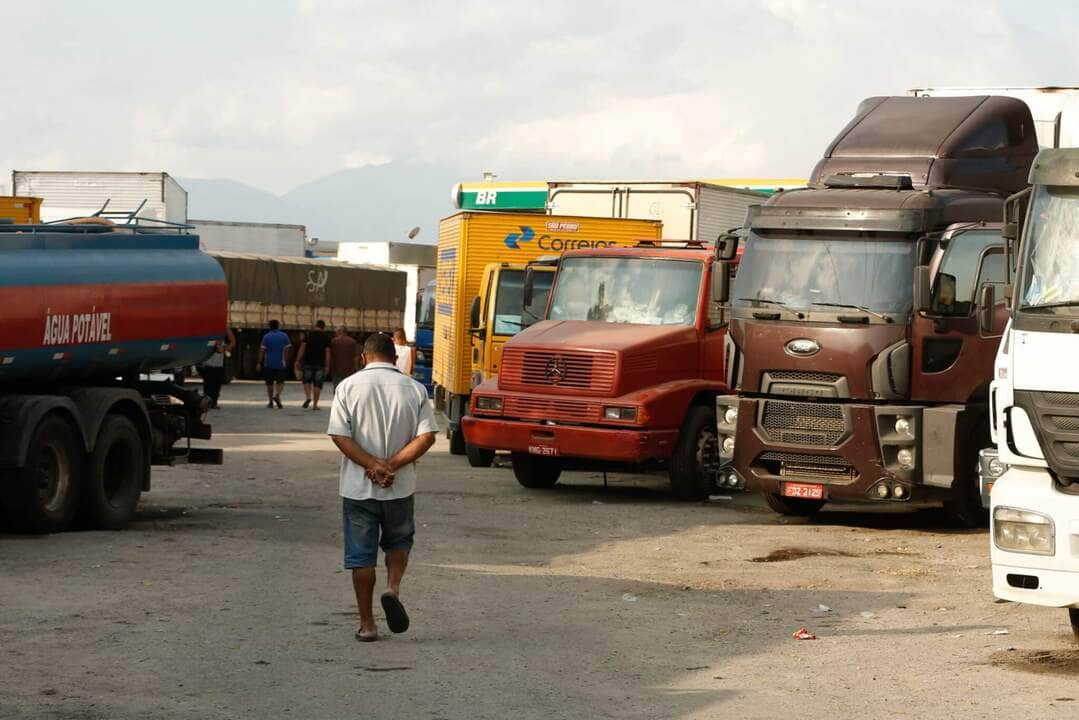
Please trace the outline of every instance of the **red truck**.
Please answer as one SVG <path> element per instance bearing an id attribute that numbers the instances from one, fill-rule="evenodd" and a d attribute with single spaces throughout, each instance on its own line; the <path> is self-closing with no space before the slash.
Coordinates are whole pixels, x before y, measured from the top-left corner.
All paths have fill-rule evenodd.
<path id="1" fill-rule="evenodd" d="M 716 397 L 727 392 L 723 360 L 727 317 L 723 302 L 730 287 L 729 264 L 716 260 L 716 252 L 702 243 L 645 242 L 635 247 L 569 251 L 563 256 L 549 298 L 546 318 L 509 340 L 504 348 L 500 374 L 473 390 L 470 413 L 462 422 L 467 443 L 481 448 L 510 450 L 516 479 L 527 488 L 553 487 L 564 469 L 600 468 L 606 470 L 668 469 L 674 495 L 684 499 L 701 499 L 709 493 L 718 465 L 715 420 Z"/>
<path id="2" fill-rule="evenodd" d="M 1031 112 L 1024 103 L 1013 98 L 984 96 L 943 98 L 893 97 L 867 99 L 825 152 L 806 189 L 777 194 L 748 214 L 748 238 L 732 300 L 728 381 L 739 393 L 718 398 L 721 485 L 747 487 L 763 493 L 771 508 L 786 515 L 810 515 L 832 500 L 898 505 L 915 501 L 942 502 L 954 520 L 970 526 L 984 520 L 977 475 L 977 451 L 988 444 L 987 393 L 1006 310 L 1003 301 L 1007 279 L 999 224 L 1006 196 L 1023 189 L 1038 147 Z"/>

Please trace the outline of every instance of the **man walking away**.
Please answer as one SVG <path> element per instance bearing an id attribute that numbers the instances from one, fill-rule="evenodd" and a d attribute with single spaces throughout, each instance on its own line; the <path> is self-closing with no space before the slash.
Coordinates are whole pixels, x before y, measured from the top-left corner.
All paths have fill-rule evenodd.
<path id="1" fill-rule="evenodd" d="M 331 375 L 335 392 L 338 385 L 345 379 L 355 373 L 361 360 L 358 350 L 358 343 L 348 335 L 345 326 L 338 326 L 335 330 L 335 335 L 330 344 L 330 361 Z"/>
<path id="2" fill-rule="evenodd" d="M 386 334 L 373 334 L 364 343 L 365 368 L 337 386 L 327 432 L 343 455 L 340 472 L 340 493 L 343 499 L 344 567 L 350 570 L 360 618 L 356 639 L 366 642 L 378 639 L 372 608 L 378 547 L 382 545 L 387 571 L 387 589 L 380 598 L 389 629 L 396 634 L 409 628 L 409 618 L 400 599 L 400 586 L 414 538 L 414 495 L 417 473 L 414 463 L 434 444 L 437 428 L 424 386 L 399 372 L 394 364 L 394 344 Z"/>
<path id="3" fill-rule="evenodd" d="M 306 334 L 304 340 L 301 344 L 297 355 L 296 366 L 300 372 L 306 399 L 302 407 L 306 409 L 311 405 L 313 410 L 319 410 L 319 401 L 325 378 L 329 373 L 330 361 L 330 341 L 325 332 L 325 324 L 324 320 L 317 320 L 316 325 L 316 331 Z"/>
<path id="4" fill-rule="evenodd" d="M 224 378 L 226 356 L 231 354 L 235 348 L 236 341 L 231 329 L 226 329 L 226 338 L 215 340 L 214 353 L 198 368 L 203 380 L 203 389 L 204 393 L 210 401 L 209 409 L 218 409 L 218 402 Z"/>
<path id="5" fill-rule="evenodd" d="M 269 330 L 261 339 L 259 354 L 255 372 L 262 372 L 265 367 L 264 375 L 269 401 L 266 408 L 283 408 L 279 395 L 283 392 L 286 376 L 286 367 L 285 356 L 287 349 L 291 346 L 291 342 L 287 334 L 281 331 L 277 320 L 270 320 L 268 324 Z"/>
<path id="6" fill-rule="evenodd" d="M 396 367 L 405 375 L 411 377 L 413 369 L 413 348 L 408 345 L 407 339 L 403 329 L 399 328 L 394 333 L 393 339 L 396 355 Z"/>

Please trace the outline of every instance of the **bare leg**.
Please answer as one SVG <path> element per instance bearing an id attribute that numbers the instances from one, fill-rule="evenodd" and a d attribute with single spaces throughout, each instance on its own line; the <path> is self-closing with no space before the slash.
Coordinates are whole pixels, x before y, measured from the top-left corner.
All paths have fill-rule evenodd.
<path id="1" fill-rule="evenodd" d="M 272 402 L 274 397 L 274 386 L 271 382 L 266 385 L 266 388 L 269 400 Z"/>
<path id="2" fill-rule="evenodd" d="M 376 630 L 372 607 L 372 599 L 376 581 L 376 575 L 375 568 L 353 568 L 352 573 L 352 580 L 357 602 L 358 611 L 360 616 L 360 629 L 365 632 L 372 632 Z"/>
<path id="3" fill-rule="evenodd" d="M 321 393 L 321 389 L 317 386 L 313 386 L 312 392 L 313 394 L 313 406 L 316 410 L 318 407 Z"/>
<path id="4" fill-rule="evenodd" d="M 279 397 L 283 391 L 284 387 L 284 383 L 277 383 L 276 386 L 276 396 Z"/>
<path id="5" fill-rule="evenodd" d="M 395 549 L 385 553 L 385 562 L 387 569 L 387 585 L 389 590 L 395 594 L 400 595 L 400 586 L 408 561 L 409 551 L 402 549 Z"/>
<path id="6" fill-rule="evenodd" d="M 311 400 L 312 394 L 312 385 L 308 383 L 304 383 L 303 386 L 306 400 Z"/>

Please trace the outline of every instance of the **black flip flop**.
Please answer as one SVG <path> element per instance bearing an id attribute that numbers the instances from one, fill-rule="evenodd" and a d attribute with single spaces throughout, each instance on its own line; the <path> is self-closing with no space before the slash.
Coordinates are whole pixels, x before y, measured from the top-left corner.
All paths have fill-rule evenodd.
<path id="1" fill-rule="evenodd" d="M 403 605 L 398 597 L 395 593 L 387 591 L 381 595 L 381 603 L 385 614 L 388 627 L 394 633 L 404 633 L 409 627 L 410 622 L 409 617 Z"/>

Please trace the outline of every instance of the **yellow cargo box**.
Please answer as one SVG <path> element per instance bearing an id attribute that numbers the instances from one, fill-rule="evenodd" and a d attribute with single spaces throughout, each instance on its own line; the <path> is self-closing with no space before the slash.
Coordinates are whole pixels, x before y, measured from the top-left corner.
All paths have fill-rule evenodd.
<path id="1" fill-rule="evenodd" d="M 7 221 L 17 224 L 36 224 L 40 222 L 40 207 L 42 202 L 41 198 L 10 196 L 0 196 L 0 222 Z"/>
<path id="2" fill-rule="evenodd" d="M 472 347 L 470 333 L 470 311 L 473 300 L 478 296 L 485 267 L 490 263 L 521 265 L 545 257 L 559 256 L 565 251 L 580 248 L 635 245 L 638 241 L 660 239 L 663 225 L 660 221 L 548 215 L 536 213 L 503 213 L 462 211 L 440 221 L 436 280 L 436 307 L 434 328 L 433 373 L 436 406 L 446 414 L 450 422 L 451 449 L 459 453 L 464 451 L 458 421 L 467 411 L 471 389 Z"/>

